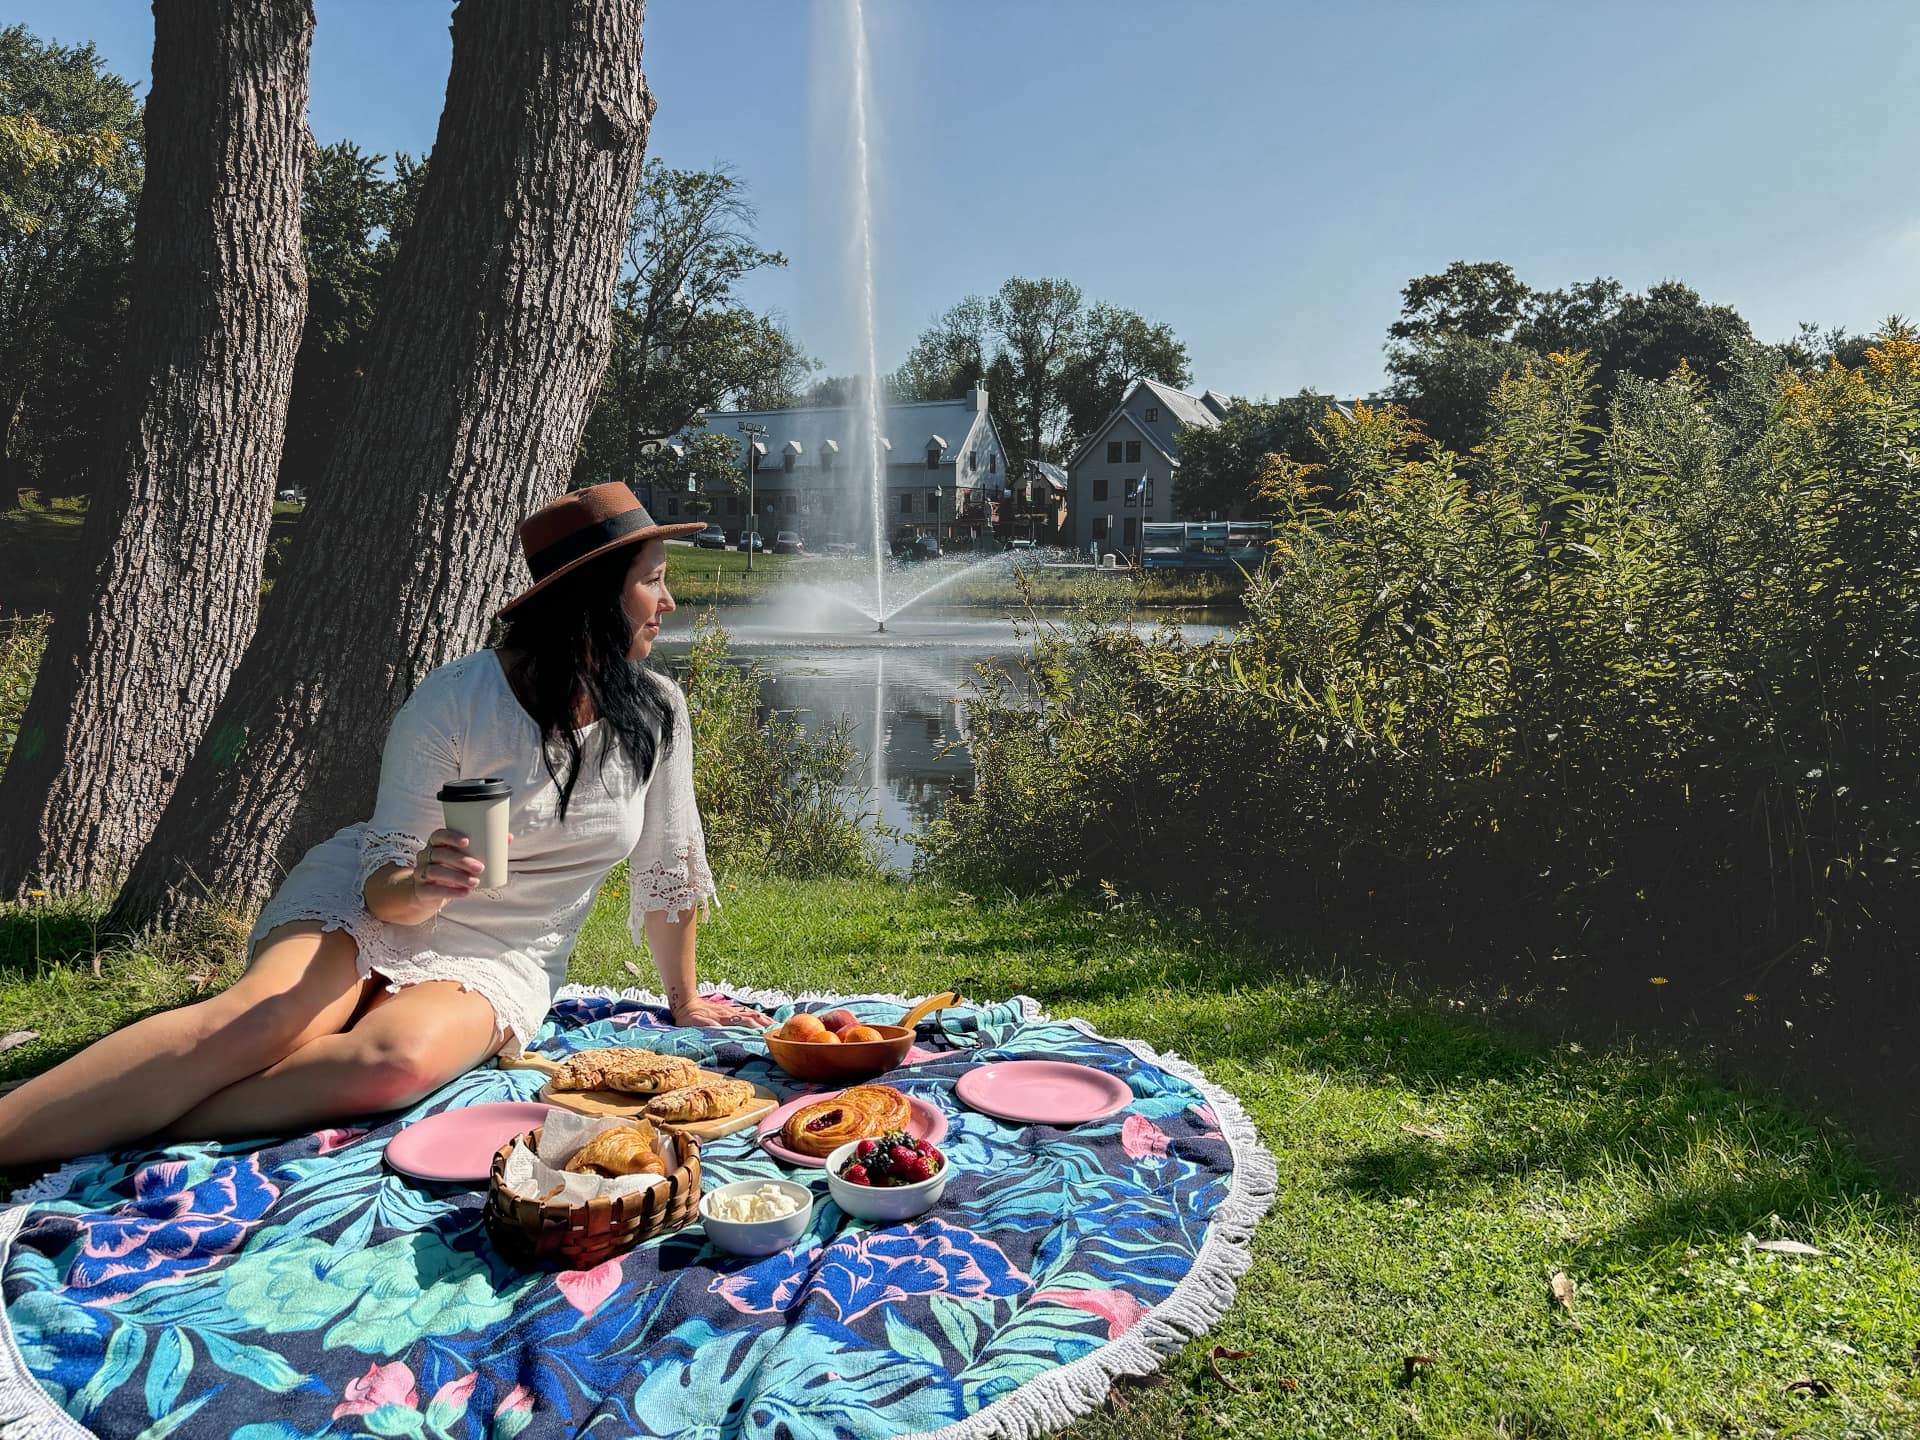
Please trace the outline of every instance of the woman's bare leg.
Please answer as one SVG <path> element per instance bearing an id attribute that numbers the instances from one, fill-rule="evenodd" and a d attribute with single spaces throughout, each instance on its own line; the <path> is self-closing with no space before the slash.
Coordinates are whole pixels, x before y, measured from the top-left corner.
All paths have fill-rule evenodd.
<path id="1" fill-rule="evenodd" d="M 413 984 L 394 994 L 385 994 L 344 1033 L 319 1036 L 263 1072 L 238 1081 L 183 1114 L 166 1131 L 174 1139 L 227 1138 L 296 1133 L 332 1120 L 405 1108 L 492 1056 L 500 1046 L 491 1003 L 449 980 Z"/>
<path id="2" fill-rule="evenodd" d="M 315 1038 L 348 1026 L 362 997 L 355 940 L 343 929 L 322 933 L 317 923 L 282 926 L 265 937 L 251 966 L 230 988 L 204 1001 L 144 1019 L 114 1033 L 0 1099 L 0 1166 L 23 1166 L 90 1153 L 150 1136 L 216 1092 L 275 1063 Z"/>

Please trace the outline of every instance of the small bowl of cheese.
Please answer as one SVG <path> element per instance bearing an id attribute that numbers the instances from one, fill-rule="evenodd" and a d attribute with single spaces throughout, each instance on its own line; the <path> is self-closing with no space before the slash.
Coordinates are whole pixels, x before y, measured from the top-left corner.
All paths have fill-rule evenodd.
<path id="1" fill-rule="evenodd" d="M 767 1256 L 787 1249 L 807 1231 L 813 1208 L 814 1198 L 809 1188 L 787 1180 L 751 1179 L 717 1187 L 702 1195 L 699 1208 L 707 1238 L 718 1248 L 741 1256 Z"/>

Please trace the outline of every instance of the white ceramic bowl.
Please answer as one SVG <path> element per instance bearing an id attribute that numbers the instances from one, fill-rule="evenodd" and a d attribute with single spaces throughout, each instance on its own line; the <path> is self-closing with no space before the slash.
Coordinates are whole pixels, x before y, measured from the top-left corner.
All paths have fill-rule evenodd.
<path id="1" fill-rule="evenodd" d="M 720 1186 L 703 1194 L 698 1208 L 707 1237 L 720 1249 L 742 1256 L 765 1256 L 775 1254 L 792 1246 L 807 1229 L 814 1204 L 813 1192 L 806 1186 L 779 1179 L 753 1179 Z M 761 1221 L 733 1221 L 716 1218 L 710 1207 L 716 1198 L 722 1196 L 751 1196 L 763 1185 L 773 1185 L 800 1201 L 800 1208 L 792 1214 L 778 1219 Z"/>
<path id="2" fill-rule="evenodd" d="M 856 1185 L 841 1178 L 839 1172 L 855 1154 L 860 1140 L 841 1145 L 827 1157 L 826 1174 L 831 1196 L 842 1211 L 853 1218 L 886 1222 L 910 1219 L 926 1213 L 939 1201 L 954 1166 L 949 1156 L 939 1172 L 925 1181 L 905 1186 L 881 1187 Z"/>

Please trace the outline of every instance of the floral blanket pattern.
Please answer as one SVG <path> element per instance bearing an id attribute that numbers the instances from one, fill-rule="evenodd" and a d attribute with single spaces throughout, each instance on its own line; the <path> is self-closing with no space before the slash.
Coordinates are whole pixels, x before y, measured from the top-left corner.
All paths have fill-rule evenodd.
<path id="1" fill-rule="evenodd" d="M 742 1133 L 702 1148 L 708 1184 L 773 1174 L 814 1182 L 818 1197 L 810 1232 L 794 1250 L 758 1262 L 707 1248 L 698 1225 L 582 1273 L 523 1273 L 498 1257 L 481 1231 L 481 1190 L 412 1182 L 384 1166 L 381 1149 L 404 1121 L 457 1104 L 531 1097 L 543 1078 L 527 1071 L 474 1071 L 402 1118 L 256 1147 L 208 1144 L 110 1156 L 71 1173 L 66 1193 L 0 1214 L 0 1290 L 9 1337 L 0 1337 L 0 1432 L 41 1410 L 39 1433 L 73 1433 L 53 1407 L 99 1436 L 230 1434 L 245 1440 L 368 1434 L 443 1439 L 494 1436 L 876 1437 L 939 1431 L 1128 1333 L 1190 1273 L 1232 1182 L 1235 1156 L 1202 1090 L 1119 1044 L 1012 1005 L 951 1010 L 921 1033 L 934 1058 L 887 1078 L 945 1110 L 952 1127 L 943 1147 L 957 1168 L 942 1204 L 922 1220 L 884 1227 L 848 1221 L 829 1200 L 818 1172 L 782 1168 Z M 970 1110 L 952 1095 L 955 1080 L 979 1058 L 1068 1057 L 1125 1077 L 1136 1099 L 1119 1117 L 1074 1128 L 1020 1127 Z M 646 1043 L 796 1094 L 805 1089 L 771 1067 L 759 1043 L 667 1028 L 663 1013 L 633 1000 L 563 998 L 533 1048 L 552 1056 L 615 1043 Z M 852 1000 L 862 1019 L 897 1017 L 891 1004 Z"/>

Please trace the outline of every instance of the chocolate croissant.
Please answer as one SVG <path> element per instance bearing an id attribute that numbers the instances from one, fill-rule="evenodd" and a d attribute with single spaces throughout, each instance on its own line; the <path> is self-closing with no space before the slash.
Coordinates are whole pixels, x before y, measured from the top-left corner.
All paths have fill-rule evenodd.
<path id="1" fill-rule="evenodd" d="M 647 1115 L 662 1122 L 689 1123 L 726 1117 L 733 1114 L 753 1098 L 753 1086 L 747 1082 L 733 1079 L 718 1078 L 658 1095 L 648 1102 L 645 1108 Z"/>
<path id="2" fill-rule="evenodd" d="M 799 1108 L 788 1117 L 782 1130 L 782 1143 L 800 1154 L 823 1158 L 848 1141 L 875 1137 L 906 1128 L 913 1112 L 905 1094 L 889 1086 L 864 1085 L 851 1087 L 832 1098 Z"/>
<path id="3" fill-rule="evenodd" d="M 581 1051 L 564 1060 L 550 1082 L 553 1091 L 581 1091 L 606 1090 L 634 1094 L 654 1094 L 693 1085 L 701 1078 L 697 1064 L 683 1057 L 664 1055 L 642 1048 L 622 1047 Z"/>
<path id="4" fill-rule="evenodd" d="M 656 1150 L 656 1133 L 652 1125 L 643 1119 L 633 1124 L 603 1131 L 575 1153 L 563 1169 L 570 1173 L 595 1174 L 608 1178 L 645 1173 L 665 1175 L 665 1167 Z"/>

